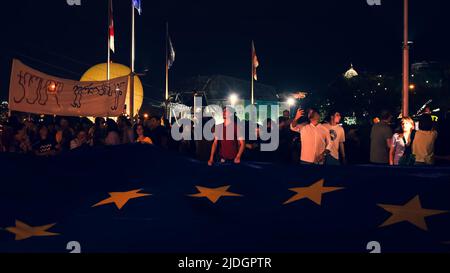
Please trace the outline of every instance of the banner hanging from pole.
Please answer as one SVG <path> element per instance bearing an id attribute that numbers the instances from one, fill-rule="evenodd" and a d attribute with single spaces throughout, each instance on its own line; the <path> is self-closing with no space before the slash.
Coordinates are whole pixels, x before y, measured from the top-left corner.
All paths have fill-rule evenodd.
<path id="1" fill-rule="evenodd" d="M 66 116 L 120 116 L 124 111 L 125 100 L 128 84 L 128 76 L 112 79 L 108 81 L 89 81 L 83 82 L 59 78 L 46 74 L 27 66 L 17 59 L 14 59 L 10 78 L 9 99 L 9 106 L 10 110 L 30 113 Z"/>

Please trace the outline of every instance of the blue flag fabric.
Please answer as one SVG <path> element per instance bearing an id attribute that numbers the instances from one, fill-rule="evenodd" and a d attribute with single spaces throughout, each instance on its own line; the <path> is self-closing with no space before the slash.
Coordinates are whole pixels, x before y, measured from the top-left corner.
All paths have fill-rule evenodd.
<path id="1" fill-rule="evenodd" d="M 141 4 L 141 0 L 131 0 L 133 1 L 133 5 L 137 10 L 139 14 L 140 16 L 142 12 Z"/>
<path id="2" fill-rule="evenodd" d="M 240 165 L 227 164 L 208 167 L 206 163 L 193 160 L 147 145 L 125 145 L 72 151 L 58 157 L 41 159 L 15 154 L 0 154 L 0 162 L 2 177 L 0 196 L 0 252 L 69 252 L 65 246 L 74 240 L 80 244 L 82 252 L 157 252 L 161 253 L 198 252 L 368 252 L 367 243 L 377 241 L 383 252 L 450 252 L 450 178 L 450 168 L 355 166 L 331 167 L 284 165 L 250 162 L 244 162 Z"/>
<path id="3" fill-rule="evenodd" d="M 176 53 L 171 40 L 170 36 L 168 36 L 168 54 L 167 58 L 168 62 L 168 68 L 170 69 L 175 61 Z"/>

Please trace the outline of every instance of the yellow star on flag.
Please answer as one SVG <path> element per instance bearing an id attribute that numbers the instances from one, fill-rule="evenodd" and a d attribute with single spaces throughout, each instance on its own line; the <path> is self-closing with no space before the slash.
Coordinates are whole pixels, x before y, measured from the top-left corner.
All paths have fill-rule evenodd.
<path id="1" fill-rule="evenodd" d="M 410 223 L 418 227 L 423 230 L 428 230 L 425 218 L 431 216 L 444 213 L 447 213 L 447 211 L 441 210 L 436 210 L 426 209 L 422 208 L 420 200 L 418 195 L 417 195 L 403 206 L 399 205 L 377 204 L 382 208 L 392 214 L 386 221 L 378 227 L 383 227 L 395 224 L 401 222 L 405 221 Z"/>
<path id="2" fill-rule="evenodd" d="M 324 179 L 320 179 L 320 180 L 311 185 L 307 187 L 302 187 L 290 188 L 289 190 L 297 193 L 285 202 L 284 201 L 284 205 L 300 200 L 305 198 L 309 199 L 318 205 L 321 205 L 322 199 L 322 195 L 326 193 L 335 191 L 343 189 L 342 187 L 324 187 Z"/>
<path id="3" fill-rule="evenodd" d="M 209 188 L 200 186 L 196 186 L 196 187 L 199 192 L 200 193 L 188 195 L 194 197 L 205 197 L 209 199 L 212 203 L 216 203 L 221 197 L 229 196 L 233 196 L 238 197 L 242 196 L 241 194 L 231 193 L 233 192 L 228 192 L 229 187 L 231 186 L 226 186 L 215 188 Z"/>
<path id="4" fill-rule="evenodd" d="M 119 210 L 131 199 L 133 199 L 148 196 L 152 194 L 142 193 L 138 193 L 143 189 L 136 189 L 138 190 L 133 190 L 125 192 L 109 192 L 110 197 L 101 201 L 98 203 L 92 206 L 93 207 L 114 203 L 117 207 Z"/>
<path id="5" fill-rule="evenodd" d="M 14 234 L 15 234 L 15 240 L 22 240 L 27 239 L 34 236 L 54 236 L 59 235 L 58 233 L 48 232 L 47 230 L 54 226 L 55 224 L 56 223 L 46 225 L 33 227 L 21 221 L 17 220 L 15 220 L 15 226 L 13 227 L 7 227 L 6 230 Z"/>

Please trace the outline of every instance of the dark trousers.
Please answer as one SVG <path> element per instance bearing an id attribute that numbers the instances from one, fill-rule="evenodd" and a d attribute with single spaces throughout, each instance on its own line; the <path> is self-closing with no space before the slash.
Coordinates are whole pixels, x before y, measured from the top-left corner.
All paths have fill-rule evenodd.
<path id="1" fill-rule="evenodd" d="M 328 154 L 326 157 L 325 161 L 325 165 L 332 165 L 336 166 L 341 165 L 339 159 L 334 158 L 332 155 Z"/>

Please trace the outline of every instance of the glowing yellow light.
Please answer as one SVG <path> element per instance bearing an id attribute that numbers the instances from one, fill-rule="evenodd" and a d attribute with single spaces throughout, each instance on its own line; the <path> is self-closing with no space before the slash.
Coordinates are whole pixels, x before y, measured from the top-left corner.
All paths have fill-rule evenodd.
<path id="1" fill-rule="evenodd" d="M 231 105 L 235 105 L 238 101 L 239 99 L 238 95 L 233 93 L 233 95 L 232 93 L 229 97 L 229 100 L 231 104 Z"/>
<path id="2" fill-rule="evenodd" d="M 102 63 L 94 66 L 88 69 L 81 77 L 80 81 L 103 81 L 107 79 L 107 63 Z M 142 105 L 143 99 L 143 86 L 137 74 L 134 78 L 134 113 L 138 113 Z M 113 79 L 115 78 L 129 75 L 131 71 L 130 68 L 124 65 L 116 63 L 110 63 L 110 78 Z M 131 114 L 129 105 L 130 101 L 129 96 L 130 94 L 129 89 L 130 91 L 129 83 L 127 91 L 125 103 L 127 104 L 126 111 L 127 115 Z"/>
<path id="3" fill-rule="evenodd" d="M 293 95 L 293 98 L 298 99 L 302 99 L 306 98 L 307 94 L 307 92 L 306 92 L 301 91 Z"/>
<path id="4" fill-rule="evenodd" d="M 409 87 L 410 90 L 414 90 L 416 86 L 414 84 L 410 84 Z"/>
<path id="5" fill-rule="evenodd" d="M 146 112 L 144 115 L 144 119 L 148 119 L 149 117 L 149 116 Z"/>
<path id="6" fill-rule="evenodd" d="M 56 83 L 52 81 L 52 83 L 51 81 L 47 88 L 49 94 L 50 93 L 55 93 L 56 91 Z"/>
<path id="7" fill-rule="evenodd" d="M 287 99 L 287 104 L 290 106 L 294 106 L 296 103 L 295 99 L 291 97 Z"/>

